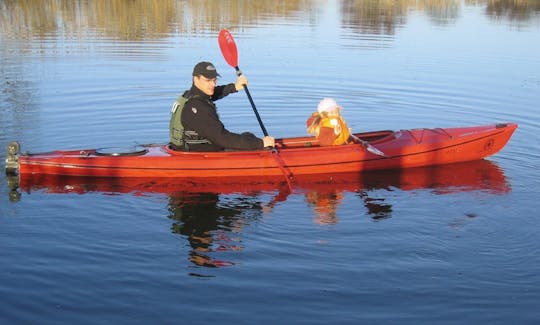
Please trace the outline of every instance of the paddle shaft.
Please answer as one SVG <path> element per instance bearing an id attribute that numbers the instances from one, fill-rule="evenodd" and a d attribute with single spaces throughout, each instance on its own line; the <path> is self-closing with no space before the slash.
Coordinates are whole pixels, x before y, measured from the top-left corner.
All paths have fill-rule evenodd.
<path id="1" fill-rule="evenodd" d="M 268 136 L 268 133 L 260 116 L 254 102 L 247 86 L 248 85 L 244 85 L 244 89 L 247 95 L 249 101 L 251 105 L 259 124 L 264 135 L 264 136 Z M 237 76 L 243 75 L 242 74 L 242 73 L 238 66 L 237 66 L 233 68 L 235 68 Z"/>
<path id="2" fill-rule="evenodd" d="M 292 193 L 292 185 L 291 181 L 292 175 L 284 166 L 284 163 L 278 152 L 274 146 L 271 151 L 276 161 L 279 168 L 284 175 L 289 189 Z M 248 89 L 247 85 L 244 85 L 244 89 L 260 126 L 264 136 L 268 136 L 268 133 L 259 114 L 251 95 Z M 234 66 L 237 76 L 243 75 L 238 66 Z"/>

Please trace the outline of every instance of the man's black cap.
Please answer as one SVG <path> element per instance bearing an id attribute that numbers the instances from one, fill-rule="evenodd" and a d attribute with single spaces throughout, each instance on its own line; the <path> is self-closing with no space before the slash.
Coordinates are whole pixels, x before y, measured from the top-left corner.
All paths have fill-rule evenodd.
<path id="1" fill-rule="evenodd" d="M 213 64 L 209 62 L 204 61 L 196 64 L 193 70 L 193 76 L 197 76 L 201 75 L 209 79 L 213 79 L 218 77 L 222 77 L 217 72 L 216 68 Z"/>

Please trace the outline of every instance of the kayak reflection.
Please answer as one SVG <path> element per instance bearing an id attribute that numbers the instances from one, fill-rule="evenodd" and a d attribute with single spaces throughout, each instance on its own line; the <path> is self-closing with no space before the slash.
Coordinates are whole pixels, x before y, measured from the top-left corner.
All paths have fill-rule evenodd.
<path id="1" fill-rule="evenodd" d="M 469 162 L 435 166 L 391 170 L 373 171 L 362 173 L 348 173 L 293 176 L 293 193 L 304 193 L 311 192 L 328 193 L 328 191 L 353 192 L 367 191 L 375 189 L 388 189 L 394 187 L 405 191 L 419 189 L 431 190 L 436 194 L 442 194 L 478 190 L 498 194 L 505 194 L 511 189 L 501 168 L 489 160 L 478 160 Z M 283 177 L 262 177 L 255 179 L 251 177 L 242 178 L 236 177 L 232 180 L 225 178 L 217 178 L 199 179 L 195 182 L 181 178 L 111 178 L 64 176 L 38 174 L 26 176 L 18 180 L 17 176 L 7 177 L 11 191 L 19 192 L 19 196 L 10 194 L 15 202 L 25 193 L 29 194 L 36 191 L 47 193 L 73 193 L 82 194 L 91 192 L 114 193 L 129 193 L 136 196 L 151 194 L 174 195 L 178 193 L 219 193 L 226 194 L 233 193 L 246 194 L 280 190 L 278 201 L 285 200 L 287 195 L 291 194 Z"/>
<path id="2" fill-rule="evenodd" d="M 294 178 L 292 194 L 282 177 L 275 179 L 247 179 L 243 182 L 211 179 L 204 183 L 173 179 L 121 178 L 95 178 L 44 176 L 26 177 L 20 181 L 9 179 L 13 187 L 10 196 L 15 200 L 28 193 L 36 192 L 49 193 L 82 193 L 97 192 L 105 194 L 120 193 L 137 196 L 164 195 L 168 198 L 168 218 L 172 220 L 171 231 L 186 238 L 190 247 L 188 259 L 196 266 L 207 267 L 231 266 L 237 264 L 228 257 L 243 249 L 241 237 L 244 228 L 252 222 L 256 222 L 277 205 L 286 201 L 290 195 L 303 195 L 308 207 L 313 209 L 314 223 L 322 225 L 339 223 L 338 209 L 345 196 L 360 198 L 369 216 L 374 220 L 390 218 L 393 212 L 393 206 L 385 200 L 385 190 L 390 191 L 397 189 L 404 191 L 419 190 L 428 191 L 438 195 L 462 192 L 479 191 L 495 195 L 508 194 L 510 187 L 502 170 L 494 163 L 488 160 L 481 160 L 449 165 L 353 174 L 321 175 L 317 177 Z"/>

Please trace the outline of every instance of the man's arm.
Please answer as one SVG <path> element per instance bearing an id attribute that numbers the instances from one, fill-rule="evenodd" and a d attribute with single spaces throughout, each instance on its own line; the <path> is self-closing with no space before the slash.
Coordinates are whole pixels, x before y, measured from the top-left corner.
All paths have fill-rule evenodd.
<path id="1" fill-rule="evenodd" d="M 248 133 L 239 134 L 228 131 L 220 120 L 213 108 L 206 103 L 196 99 L 192 99 L 187 102 L 182 113 L 182 121 L 186 129 L 195 131 L 201 136 L 207 139 L 219 147 L 230 149 L 263 149 L 263 140 Z"/>
<path id="2" fill-rule="evenodd" d="M 226 85 L 215 86 L 214 93 L 211 97 L 211 100 L 214 101 L 218 100 L 229 95 L 229 94 L 237 92 L 234 82 Z"/>
<path id="3" fill-rule="evenodd" d="M 215 87 L 214 94 L 212 97 L 212 101 L 214 101 L 222 98 L 232 93 L 238 92 L 246 86 L 247 86 L 248 82 L 247 78 L 243 74 L 239 76 L 238 75 L 237 79 L 234 84 L 232 83 L 227 85 Z"/>

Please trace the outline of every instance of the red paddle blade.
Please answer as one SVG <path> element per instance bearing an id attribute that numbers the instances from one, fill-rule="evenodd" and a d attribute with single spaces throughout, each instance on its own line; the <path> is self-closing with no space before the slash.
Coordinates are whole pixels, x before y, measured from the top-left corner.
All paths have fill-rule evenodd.
<path id="1" fill-rule="evenodd" d="M 236 45 L 233 36 L 228 30 L 224 29 L 219 32 L 218 41 L 222 54 L 229 65 L 235 68 L 239 67 L 238 66 L 238 53 Z"/>

